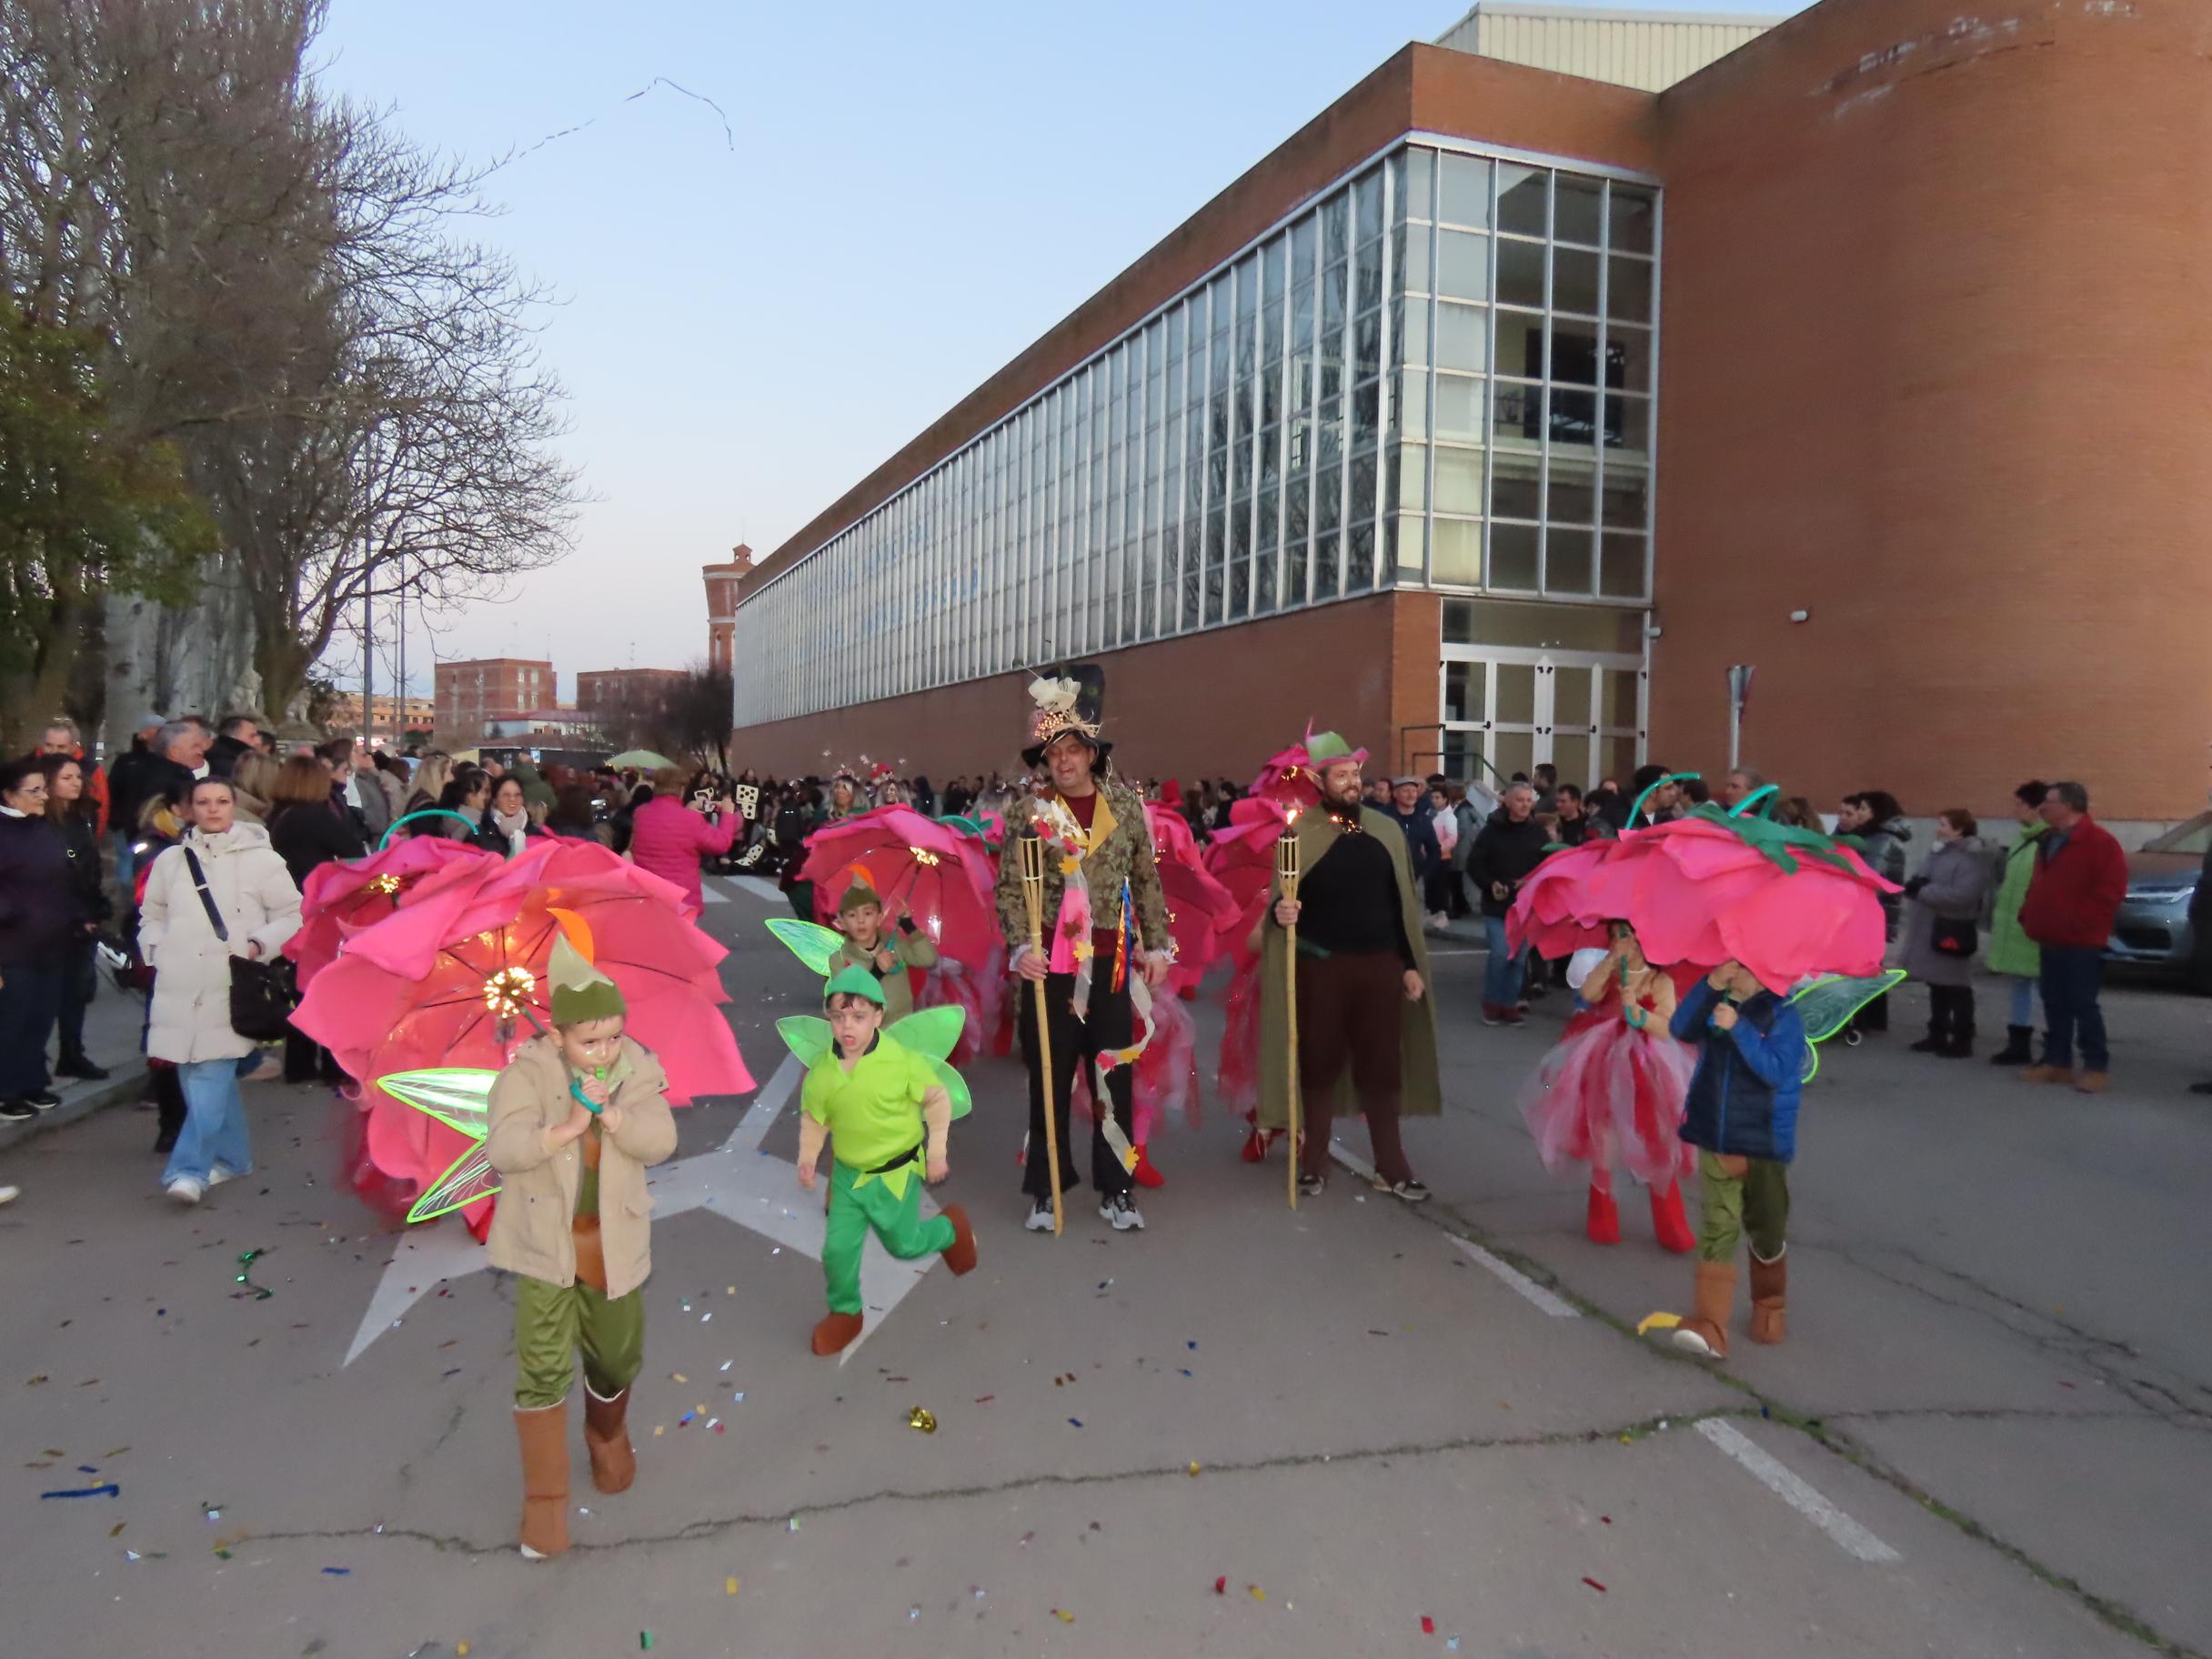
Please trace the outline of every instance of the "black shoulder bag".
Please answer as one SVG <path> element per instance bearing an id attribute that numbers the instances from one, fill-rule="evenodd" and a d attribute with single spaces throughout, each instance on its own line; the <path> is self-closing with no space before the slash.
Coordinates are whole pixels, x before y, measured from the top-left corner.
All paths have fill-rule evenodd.
<path id="1" fill-rule="evenodd" d="M 233 953 L 230 957 L 229 1011 L 232 1029 L 239 1035 L 257 1043 L 283 1039 L 289 1030 L 289 1016 L 299 1001 L 295 964 L 280 955 L 267 960 L 251 960 Z M 217 940 L 227 944 L 229 936 L 194 849 L 187 844 L 184 849 L 187 868 Z"/>

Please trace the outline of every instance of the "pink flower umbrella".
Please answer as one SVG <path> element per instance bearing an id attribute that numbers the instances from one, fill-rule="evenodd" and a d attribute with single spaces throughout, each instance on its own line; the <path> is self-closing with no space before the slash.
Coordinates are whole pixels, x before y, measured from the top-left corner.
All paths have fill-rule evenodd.
<path id="1" fill-rule="evenodd" d="M 993 890 L 995 874 L 987 848 L 975 838 L 902 807 L 884 808 L 826 826 L 810 836 L 799 879 L 815 883 L 817 920 L 827 925 L 835 915 L 837 901 L 852 878 L 864 872 L 891 916 L 902 906 L 931 937 L 940 952 L 971 968 L 980 968 L 1001 941 Z"/>
<path id="2" fill-rule="evenodd" d="M 384 920 L 352 933 L 310 986 L 293 1023 L 332 1051 L 349 1074 L 366 1083 L 394 1073 L 447 1067 L 499 1068 L 549 1017 L 546 957 L 563 931 L 589 941 L 588 957 L 621 988 L 629 1009 L 628 1031 L 654 1051 L 669 1074 L 671 1100 L 680 1105 L 697 1095 L 745 1092 L 754 1086 L 719 1005 L 728 1000 L 715 968 L 727 951 L 683 916 L 679 890 L 591 842 L 547 838 L 510 860 L 489 858 L 438 872 Z M 377 1171 L 426 1190 L 469 1144 L 457 1131 L 373 1089 L 363 1091 L 367 1153 Z M 472 1204 L 468 1222 L 480 1235 L 489 1213 Z"/>
<path id="3" fill-rule="evenodd" d="M 1152 802 L 1146 807 L 1155 856 L 1177 955 L 1168 987 L 1179 996 L 1191 996 L 1209 968 L 1223 950 L 1223 930 L 1233 926 L 1241 910 L 1236 899 L 1206 867 L 1203 855 L 1185 819 L 1174 809 Z"/>
<path id="4" fill-rule="evenodd" d="M 1747 817 L 1730 818 L 1708 807 L 1680 819 L 1628 831 L 1616 840 L 1592 841 L 1552 855 L 1523 884 L 1507 918 L 1509 943 L 1552 958 L 1606 944 L 1609 922 L 1628 921 L 1651 962 L 1710 968 L 1735 959 L 1769 988 L 1784 991 L 1813 973 L 1870 976 L 1880 972 L 1886 938 L 1880 895 L 1899 890 L 1871 870 L 1855 850 L 1823 835 Z"/>
<path id="5" fill-rule="evenodd" d="M 479 865 L 498 856 L 459 840 L 423 836 L 395 841 L 365 859 L 330 861 L 311 871 L 302 893 L 302 927 L 284 947 L 284 954 L 297 964 L 298 981 L 304 989 L 322 969 L 337 958 L 346 938 L 386 919 L 443 871 L 456 866 Z"/>

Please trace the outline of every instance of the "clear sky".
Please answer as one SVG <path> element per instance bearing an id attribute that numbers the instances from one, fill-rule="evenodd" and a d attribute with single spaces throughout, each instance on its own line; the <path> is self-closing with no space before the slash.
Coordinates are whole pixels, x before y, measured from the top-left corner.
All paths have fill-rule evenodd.
<path id="1" fill-rule="evenodd" d="M 594 124 L 511 163 L 492 182 L 507 213 L 480 230 L 560 295 L 541 343 L 574 396 L 567 448 L 592 491 L 572 558 L 497 604 L 444 622 L 437 640 L 411 628 L 409 680 L 428 690 L 427 656 L 550 655 L 568 693 L 578 669 L 683 665 L 705 653 L 705 601 L 698 570 L 743 538 L 764 555 L 1406 41 L 1433 39 L 1463 14 L 1459 1 L 1125 0 L 1105 6 L 720 4 L 714 0 L 335 0 L 321 54 L 327 88 L 385 106 L 418 141 L 478 159 L 514 150 L 589 118 Z M 1790 13 L 1804 1 L 1679 0 L 1677 9 Z M 713 101 L 727 116 L 664 87 L 622 102 L 659 75 Z"/>

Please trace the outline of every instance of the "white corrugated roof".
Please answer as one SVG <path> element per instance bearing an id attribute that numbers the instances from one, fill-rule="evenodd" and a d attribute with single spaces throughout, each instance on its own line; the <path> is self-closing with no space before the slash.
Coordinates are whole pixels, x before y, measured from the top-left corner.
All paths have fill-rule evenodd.
<path id="1" fill-rule="evenodd" d="M 1770 28 L 1785 20 L 1787 14 L 1758 14 L 1740 12 L 1683 12 L 1597 7 L 1571 4 L 1541 4 L 1532 0 L 1477 0 L 1447 35 L 1478 15 L 1588 21 L 1734 26 L 1759 29 Z"/>

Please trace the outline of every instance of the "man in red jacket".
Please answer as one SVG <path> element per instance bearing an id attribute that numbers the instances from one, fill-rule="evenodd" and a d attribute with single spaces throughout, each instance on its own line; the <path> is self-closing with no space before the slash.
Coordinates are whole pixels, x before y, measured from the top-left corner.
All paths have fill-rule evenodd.
<path id="1" fill-rule="evenodd" d="M 2068 1083 L 2086 1093 L 2102 1092 L 2108 1085 L 2109 1055 L 2099 997 L 2105 949 L 2128 884 L 2127 860 L 2116 839 L 2088 816 L 2088 794 L 2081 783 L 2064 781 L 2049 785 L 2040 813 L 2051 830 L 2036 843 L 2036 867 L 2019 918 L 2024 930 L 2041 948 L 2041 983 L 2047 1025 L 2044 1061 L 2023 1073 L 2024 1081 Z M 2078 1030 L 2083 1071 L 2076 1075 L 2073 1050 Z"/>

